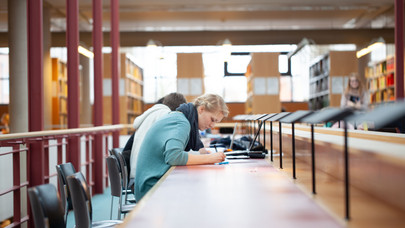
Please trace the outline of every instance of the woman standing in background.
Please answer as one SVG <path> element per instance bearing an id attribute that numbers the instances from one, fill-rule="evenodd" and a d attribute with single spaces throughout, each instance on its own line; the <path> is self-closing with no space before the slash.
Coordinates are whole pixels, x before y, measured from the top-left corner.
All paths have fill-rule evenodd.
<path id="1" fill-rule="evenodd" d="M 351 108 L 358 110 L 362 110 L 367 109 L 369 103 L 369 99 L 367 91 L 364 88 L 361 82 L 357 76 L 357 75 L 353 73 L 349 78 L 347 86 L 341 98 L 341 107 L 344 108 L 346 107 Z"/>

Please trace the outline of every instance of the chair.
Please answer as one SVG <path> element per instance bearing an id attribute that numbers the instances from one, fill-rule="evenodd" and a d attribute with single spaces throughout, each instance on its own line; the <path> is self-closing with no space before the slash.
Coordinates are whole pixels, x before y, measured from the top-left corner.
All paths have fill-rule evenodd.
<path id="1" fill-rule="evenodd" d="M 92 207 L 90 190 L 88 186 L 85 178 L 81 172 L 77 172 L 67 177 L 67 183 L 70 193 L 72 201 L 74 214 L 75 216 L 76 227 L 82 228 L 97 227 L 113 227 L 123 222 L 119 220 L 108 220 L 98 221 L 92 222 Z"/>
<path id="2" fill-rule="evenodd" d="M 62 203 L 65 213 L 65 221 L 67 221 L 67 218 L 69 211 L 73 209 L 73 208 L 69 191 L 67 187 L 67 177 L 75 173 L 76 172 L 74 167 L 72 163 L 69 162 L 67 163 L 60 164 L 56 166 L 57 173 L 59 186 L 60 190 L 60 195 L 62 199 Z"/>
<path id="3" fill-rule="evenodd" d="M 62 203 L 55 186 L 51 184 L 44 184 L 42 185 L 35 186 L 28 189 L 28 194 L 31 206 L 31 209 L 35 226 L 37 228 L 53 227 L 58 228 L 66 228 L 66 223 Z"/>
<path id="4" fill-rule="evenodd" d="M 129 193 L 133 192 L 132 187 L 133 186 L 129 186 L 129 174 L 130 170 L 128 170 L 128 167 L 124 157 L 122 153 L 123 149 L 121 148 L 114 148 L 110 150 L 110 154 L 116 157 L 118 161 L 119 165 L 118 167 L 122 178 L 122 191 L 124 192 L 125 196 L 125 202 L 133 203 L 137 203 L 135 199 L 128 199 L 128 193 Z"/>
<path id="5" fill-rule="evenodd" d="M 123 179 L 121 176 L 121 172 L 119 172 L 119 164 L 118 160 L 115 156 L 111 155 L 105 159 L 107 164 L 111 190 L 111 205 L 110 220 L 112 217 L 113 200 L 114 196 L 119 198 L 118 209 L 118 219 L 121 219 L 121 213 L 125 214 L 129 212 L 133 209 L 135 205 L 134 203 L 130 204 L 127 204 L 127 202 L 123 203 L 122 196 L 122 189 Z"/>

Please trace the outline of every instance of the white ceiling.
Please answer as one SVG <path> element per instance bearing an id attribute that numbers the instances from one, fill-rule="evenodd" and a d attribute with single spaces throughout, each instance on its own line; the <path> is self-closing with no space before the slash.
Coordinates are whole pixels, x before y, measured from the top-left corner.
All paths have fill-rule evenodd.
<path id="1" fill-rule="evenodd" d="M 125 31 L 189 31 L 212 30 L 216 31 L 225 30 L 258 30 L 281 29 L 325 29 L 348 28 L 385 28 L 394 26 L 394 0 L 388 0 L 298 0 L 175 0 L 119 0 L 120 12 L 120 30 Z M 66 0 L 44 0 L 44 5 L 51 6 L 53 31 L 62 31 L 65 27 L 65 12 Z M 92 0 L 80 0 L 79 5 L 81 30 L 91 31 L 92 7 Z M 7 0 L 0 0 L 0 20 L 2 24 L 0 29 L 4 31 L 7 27 Z M 110 1 L 103 0 L 104 14 L 104 28 L 109 30 Z"/>
<path id="2" fill-rule="evenodd" d="M 304 30 L 351 29 L 377 29 L 394 27 L 394 0 L 288 0 L 119 0 L 120 20 L 120 31 L 125 32 L 162 32 L 185 31 L 241 31 Z M 50 7 L 51 13 L 51 28 L 53 32 L 65 31 L 66 22 L 65 17 L 66 0 L 44 0 L 44 5 Z M 80 30 L 88 32 L 92 30 L 92 0 L 79 0 Z M 0 32 L 7 32 L 7 0 L 0 0 Z M 110 31 L 110 0 L 103 0 L 103 26 L 105 31 Z"/>

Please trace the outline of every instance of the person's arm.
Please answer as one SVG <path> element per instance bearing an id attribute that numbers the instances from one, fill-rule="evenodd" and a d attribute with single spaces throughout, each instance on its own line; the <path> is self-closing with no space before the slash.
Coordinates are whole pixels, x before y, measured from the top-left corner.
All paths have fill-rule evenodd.
<path id="1" fill-rule="evenodd" d="M 341 102 L 340 107 L 342 108 L 347 107 L 347 100 L 345 94 L 346 93 L 342 93 L 341 98 Z"/>
<path id="2" fill-rule="evenodd" d="M 225 157 L 225 154 L 222 152 L 216 152 L 218 153 L 206 154 L 202 154 L 198 155 L 194 154 L 189 154 L 188 156 L 188 160 L 186 165 L 193 165 L 208 164 L 212 164 L 224 161 Z"/>

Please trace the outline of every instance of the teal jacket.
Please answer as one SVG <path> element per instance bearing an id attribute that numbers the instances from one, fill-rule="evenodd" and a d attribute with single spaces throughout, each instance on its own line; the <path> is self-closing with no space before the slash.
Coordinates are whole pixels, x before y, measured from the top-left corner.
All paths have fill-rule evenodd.
<path id="1" fill-rule="evenodd" d="M 157 182 L 169 169 L 171 166 L 178 165 L 186 165 L 188 158 L 188 153 L 184 151 L 185 148 L 189 139 L 190 127 L 189 121 L 187 119 L 181 112 L 171 112 L 153 124 L 146 134 L 141 146 L 138 157 L 136 169 L 135 184 L 135 197 L 138 202 Z"/>

